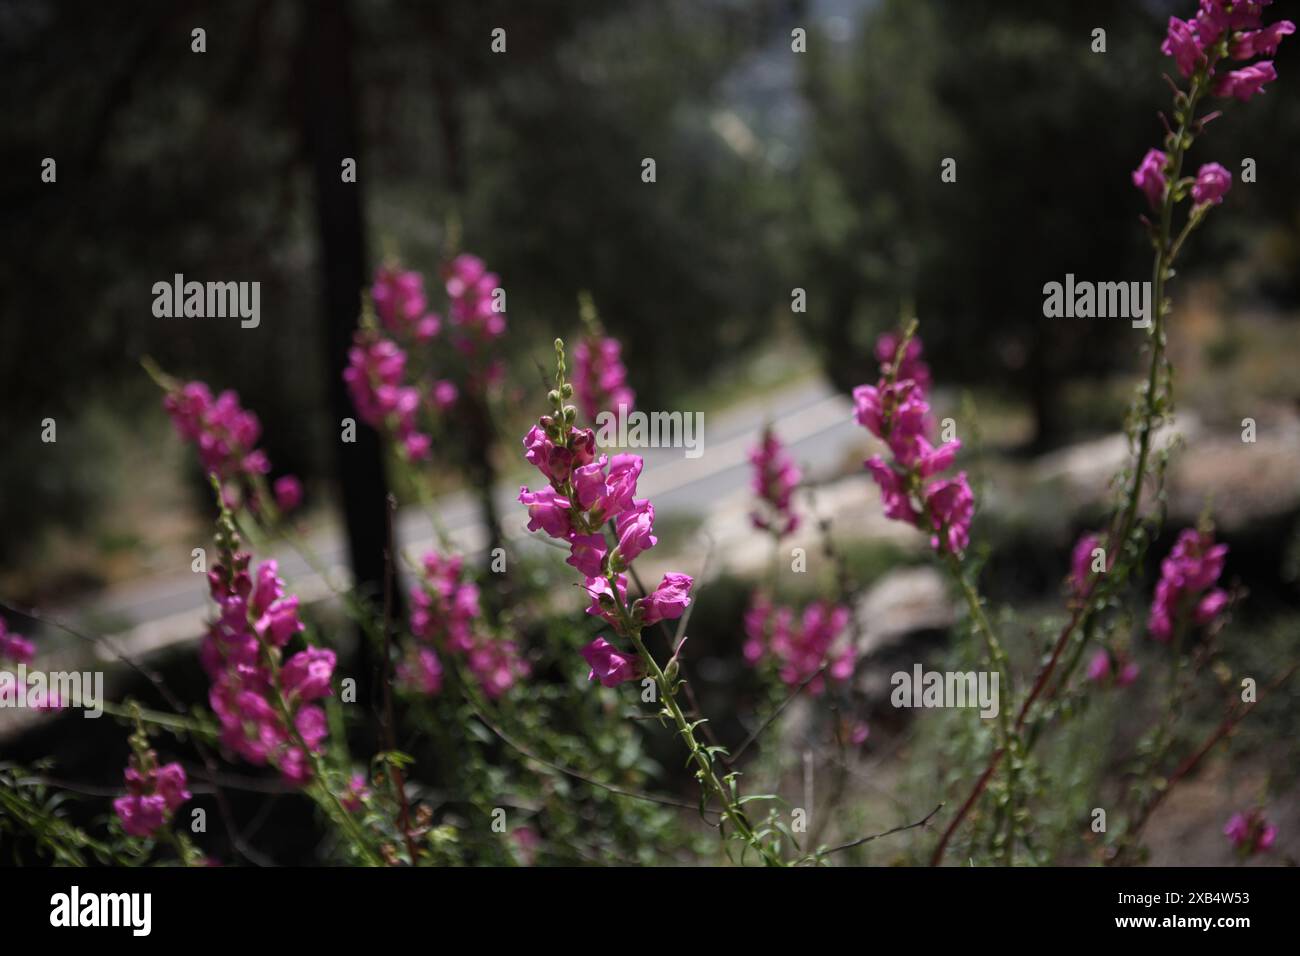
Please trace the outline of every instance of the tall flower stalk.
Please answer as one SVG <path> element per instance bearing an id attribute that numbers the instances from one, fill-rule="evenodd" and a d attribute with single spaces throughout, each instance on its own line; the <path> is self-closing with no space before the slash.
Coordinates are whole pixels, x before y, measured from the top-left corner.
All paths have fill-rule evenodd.
<path id="1" fill-rule="evenodd" d="M 1188 85 L 1186 91 L 1175 87 L 1172 125 L 1166 122 L 1165 150 L 1150 149 L 1132 176 L 1134 184 L 1146 197 L 1156 219 L 1146 221 L 1153 246 L 1152 291 L 1147 375 L 1129 416 L 1134 463 L 1107 532 L 1105 572 L 1091 572 L 1069 620 L 1060 633 L 1019 708 L 1010 743 L 1021 737 L 1026 725 L 1047 715 L 1033 709 L 1050 687 L 1062 689 L 1098 626 L 1098 617 L 1144 554 L 1148 535 L 1138 522 L 1143 490 L 1152 472 L 1153 441 L 1157 428 L 1172 415 L 1172 377 L 1166 354 L 1169 302 L 1165 293 L 1183 244 L 1230 188 L 1231 176 L 1217 163 L 1202 164 L 1195 177 L 1183 177 L 1184 163 L 1192 144 L 1219 112 L 1197 113 L 1208 96 L 1249 100 L 1277 75 L 1270 60 L 1218 73 L 1226 59 L 1241 60 L 1274 52 L 1283 37 L 1295 31 L 1290 20 L 1259 29 L 1264 4 L 1251 0 L 1200 0 L 1197 16 L 1188 22 L 1171 16 L 1162 51 L 1172 57 Z M 936 846 L 931 863 L 940 863 L 952 837 L 988 785 L 1009 750 L 1006 742 L 997 748 Z M 1181 228 L 1175 233 L 1175 208 L 1189 198 L 1193 204 Z M 1066 650 L 1074 645 L 1063 673 L 1056 672 Z M 1030 726 L 1027 745 L 1038 739 L 1039 726 Z M 1163 463 L 1154 472 L 1158 482 L 1163 479 Z M 1026 747 L 1015 756 L 1024 758 Z"/>
<path id="2" fill-rule="evenodd" d="M 674 572 L 665 575 L 659 587 L 641 599 L 629 600 L 627 575 L 635 558 L 658 542 L 653 532 L 654 510 L 650 501 L 635 498 L 636 482 L 644 464 L 639 455 L 597 456 L 593 430 L 575 428 L 577 409 L 569 403 L 575 390 L 566 379 L 564 342 L 555 339 L 557 369 L 554 388 L 548 393 L 551 413 L 542 417 L 524 439 L 525 457 L 548 479 L 549 485 L 536 492 L 521 487 L 519 501 L 529 509 L 529 531 L 541 530 L 570 546 L 569 563 L 586 576 L 585 587 L 593 599 L 587 613 L 602 617 L 632 648 L 631 654 L 600 636 L 582 651 L 591 668 L 590 677 L 609 687 L 648 674 L 655 683 L 662 718 L 671 722 L 690 754 L 702 792 L 701 809 L 716 801 L 725 833 L 726 826 L 768 865 L 781 865 L 781 857 L 760 836 L 742 808 L 737 775 L 733 772 L 720 773 L 716 758 L 723 748 L 702 745 L 695 732 L 704 719 L 689 720 L 678 699 L 683 686 L 678 659 L 681 643 L 663 667 L 646 646 L 642 633 L 648 625 L 681 617 L 690 602 L 691 576 Z"/>

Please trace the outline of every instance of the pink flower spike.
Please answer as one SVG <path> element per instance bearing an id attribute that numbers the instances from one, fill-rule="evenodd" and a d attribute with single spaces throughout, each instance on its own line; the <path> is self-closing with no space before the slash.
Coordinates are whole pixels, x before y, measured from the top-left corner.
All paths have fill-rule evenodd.
<path id="1" fill-rule="evenodd" d="M 443 675 L 441 663 L 436 653 L 432 648 L 422 647 L 415 652 L 413 660 L 404 661 L 398 665 L 397 672 L 398 681 L 404 687 L 428 696 L 435 696 L 441 691 Z"/>
<path id="2" fill-rule="evenodd" d="M 1174 623 L 1190 610 L 1193 624 L 1200 626 L 1207 625 L 1220 614 L 1228 602 L 1228 595 L 1221 590 L 1211 589 L 1222 573 L 1227 553 L 1227 545 L 1213 543 L 1213 537 L 1194 528 L 1182 530 L 1170 553 L 1161 564 L 1161 577 L 1157 584 L 1148 619 L 1148 629 L 1154 639 L 1165 644 L 1173 637 Z"/>

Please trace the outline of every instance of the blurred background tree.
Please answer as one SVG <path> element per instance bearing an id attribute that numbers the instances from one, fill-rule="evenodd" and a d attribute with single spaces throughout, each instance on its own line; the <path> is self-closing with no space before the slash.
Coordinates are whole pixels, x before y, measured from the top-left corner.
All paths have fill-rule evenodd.
<path id="1" fill-rule="evenodd" d="M 860 361 L 880 331 L 895 324 L 909 302 L 919 315 L 928 352 L 945 379 L 986 386 L 1030 404 L 1039 448 L 1072 436 L 1059 390 L 1072 379 L 1108 375 L 1134 361 L 1138 349 L 1127 322 L 1044 319 L 1042 286 L 1069 273 L 1092 281 L 1149 280 L 1150 250 L 1137 217 L 1146 210 L 1128 177 L 1148 146 L 1158 146 L 1164 134 L 1156 116 L 1170 92 L 1152 79 L 1153 56 L 1170 13 L 1186 14 L 1187 3 L 1061 3 L 885 0 L 870 11 L 855 38 L 846 43 L 813 42 L 803 87 L 812 115 L 810 145 L 798 187 L 807 213 L 797 244 L 811 276 L 810 329 L 835 383 L 847 389 L 866 378 Z M 1296 99 L 1279 92 L 1258 110 L 1239 110 L 1198 147 L 1195 162 L 1217 160 L 1236 171 L 1242 156 L 1255 156 L 1262 171 L 1256 184 L 1238 187 L 1231 201 L 1250 205 L 1250 215 L 1231 217 L 1274 245 L 1259 265 L 1273 293 L 1294 296 L 1294 241 L 1300 203 L 1287 174 L 1297 124 Z M 1240 230 L 1194 251 L 1200 260 L 1217 259 L 1246 239 Z M 941 161 L 956 160 L 956 182 L 941 181 Z M 1105 28 L 1105 53 L 1092 52 L 1093 30 Z M 1277 68 L 1283 73 L 1296 52 L 1284 48 Z"/>

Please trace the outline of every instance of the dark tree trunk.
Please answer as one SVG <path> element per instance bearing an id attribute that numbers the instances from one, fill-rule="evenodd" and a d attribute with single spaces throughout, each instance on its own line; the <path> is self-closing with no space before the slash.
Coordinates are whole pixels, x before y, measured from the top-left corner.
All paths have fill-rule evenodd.
<path id="1" fill-rule="evenodd" d="M 353 31 L 345 0 L 322 0 L 303 4 L 301 67 L 304 131 L 313 172 L 318 221 L 319 261 L 324 312 L 329 410 L 337 450 L 340 487 L 352 570 L 358 593 L 373 600 L 379 597 L 384 579 L 386 540 L 386 488 L 381 447 L 376 432 L 359 424 L 354 444 L 339 441 L 342 419 L 356 417 L 342 378 L 360 306 L 360 294 L 368 279 L 363 196 L 364 169 L 358 168 L 357 183 L 342 182 L 342 161 L 346 158 L 361 160 L 352 64 Z M 363 640 L 360 674 L 369 675 L 368 643 Z"/>

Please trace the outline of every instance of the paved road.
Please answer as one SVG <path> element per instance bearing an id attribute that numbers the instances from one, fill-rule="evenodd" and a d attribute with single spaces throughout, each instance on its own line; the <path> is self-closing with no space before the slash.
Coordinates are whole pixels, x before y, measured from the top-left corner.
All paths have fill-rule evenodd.
<path id="1" fill-rule="evenodd" d="M 659 516 L 707 515 L 724 501 L 748 494 L 749 470 L 747 455 L 768 420 L 811 475 L 837 467 L 853 447 L 861 445 L 865 434 L 852 422 L 850 401 L 819 380 L 808 380 L 778 389 L 705 420 L 703 452 L 697 459 L 686 458 L 683 449 L 661 448 L 642 449 L 646 462 L 638 493 L 653 500 Z M 200 635 L 208 611 L 205 585 L 197 575 L 184 572 L 120 585 L 84 607 L 53 612 L 61 620 L 84 622 L 98 633 L 116 634 L 116 645 L 136 657 Z M 464 492 L 446 495 L 435 505 L 440 521 L 458 549 L 470 555 L 484 547 L 484 535 L 472 497 Z M 284 547 L 275 553 L 283 574 L 305 602 L 325 598 L 330 590 L 327 583 L 297 551 Z M 318 530 L 309 540 L 315 563 L 338 585 L 347 585 L 346 546 L 337 526 Z M 397 536 L 406 553 L 417 554 L 434 546 L 436 539 L 428 516 L 419 508 L 408 508 L 398 516 Z M 507 539 L 528 548 L 524 511 L 517 505 L 518 484 L 498 487 L 496 496 Z"/>

